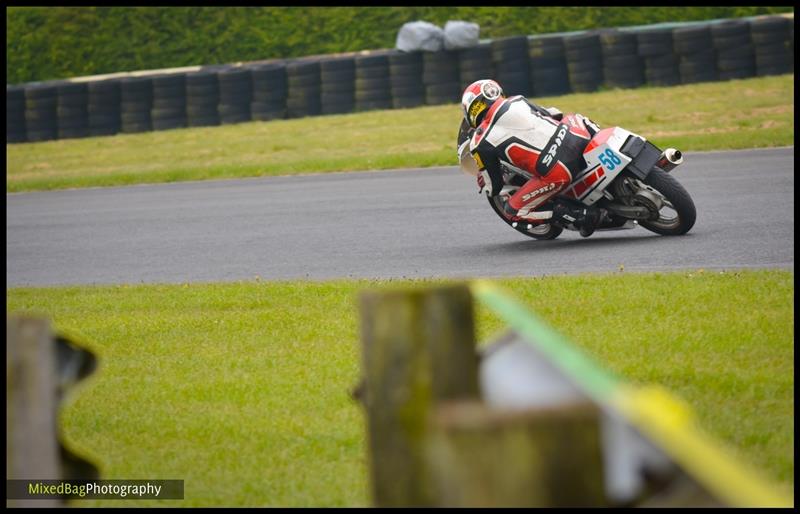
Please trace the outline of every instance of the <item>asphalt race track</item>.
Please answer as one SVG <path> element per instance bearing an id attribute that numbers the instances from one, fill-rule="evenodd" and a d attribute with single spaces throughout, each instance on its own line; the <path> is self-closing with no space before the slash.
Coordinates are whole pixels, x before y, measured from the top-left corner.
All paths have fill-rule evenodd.
<path id="1" fill-rule="evenodd" d="M 248 280 L 360 278 L 463 277 L 608 272 L 687 269 L 794 268 L 794 148 L 790 148 L 685 154 L 685 164 L 672 172 L 694 198 L 698 213 L 696 225 L 685 237 L 662 237 L 638 227 L 632 230 L 596 233 L 588 239 L 567 230 L 555 241 L 538 241 L 519 234 L 499 219 L 478 192 L 474 180 L 452 167 L 182 183 L 15 194 L 7 194 L 7 287 L 73 284 L 166 283 Z"/>

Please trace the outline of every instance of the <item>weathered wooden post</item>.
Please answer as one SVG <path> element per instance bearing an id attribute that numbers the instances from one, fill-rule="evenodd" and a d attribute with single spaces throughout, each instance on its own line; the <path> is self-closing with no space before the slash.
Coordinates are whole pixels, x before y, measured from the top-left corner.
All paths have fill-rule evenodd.
<path id="1" fill-rule="evenodd" d="M 433 483 L 438 494 L 439 506 L 450 507 L 559 507 L 602 506 L 606 504 L 603 477 L 602 447 L 597 407 L 590 403 L 573 403 L 557 407 L 514 410 L 492 408 L 482 402 L 448 402 L 438 409 L 433 419 L 428 454 Z"/>
<path id="2" fill-rule="evenodd" d="M 433 288 L 363 292 L 360 297 L 363 376 L 360 395 L 365 407 L 368 425 L 369 457 L 373 503 L 381 507 L 422 506 L 435 504 L 425 452 L 427 431 L 432 410 L 437 404 L 446 400 L 478 398 L 477 356 L 475 346 L 472 296 L 466 285 L 450 285 Z"/>
<path id="3" fill-rule="evenodd" d="M 96 360 L 90 352 L 72 347 L 67 341 L 54 336 L 46 319 L 23 316 L 7 316 L 7 479 L 34 480 L 55 480 L 77 478 L 93 479 L 97 477 L 97 469 L 90 463 L 73 454 L 60 444 L 57 419 L 59 406 L 66 389 L 94 369 Z M 64 506 L 63 500 L 42 500 L 19 499 L 7 501 L 7 506 Z"/>

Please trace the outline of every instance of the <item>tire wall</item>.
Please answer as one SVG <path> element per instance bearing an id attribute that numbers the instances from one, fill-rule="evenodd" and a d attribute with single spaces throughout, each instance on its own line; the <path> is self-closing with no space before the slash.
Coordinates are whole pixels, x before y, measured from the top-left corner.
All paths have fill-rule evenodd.
<path id="1" fill-rule="evenodd" d="M 30 142 L 270 120 L 457 103 L 464 88 L 477 79 L 496 78 L 508 95 L 541 96 L 591 92 L 603 89 L 666 86 L 792 73 L 794 60 L 793 19 L 779 15 L 730 19 L 527 36 L 516 36 L 482 42 L 468 49 L 408 53 L 392 50 L 197 67 L 189 71 L 168 71 L 121 73 L 97 80 L 88 78 L 7 85 L 7 143 Z"/>

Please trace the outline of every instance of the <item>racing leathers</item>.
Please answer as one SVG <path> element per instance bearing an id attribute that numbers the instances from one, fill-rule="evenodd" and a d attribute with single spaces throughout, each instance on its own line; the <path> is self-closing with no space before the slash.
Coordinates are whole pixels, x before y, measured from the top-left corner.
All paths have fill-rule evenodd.
<path id="1" fill-rule="evenodd" d="M 505 185 L 504 174 L 517 172 L 529 179 L 503 203 L 506 217 L 512 222 L 524 221 L 533 224 L 554 222 L 566 225 L 573 223 L 584 232 L 590 230 L 589 225 L 598 223 L 595 214 L 557 204 L 554 211 L 543 211 L 543 207 L 552 205 L 549 201 L 570 184 L 574 175 L 586 167 L 582 152 L 599 127 L 580 114 L 565 116 L 555 108 L 545 109 L 519 95 L 501 99 L 494 103 L 478 127 L 470 134 L 469 149 L 478 166 L 478 184 L 481 192 L 489 196 L 497 196 Z"/>

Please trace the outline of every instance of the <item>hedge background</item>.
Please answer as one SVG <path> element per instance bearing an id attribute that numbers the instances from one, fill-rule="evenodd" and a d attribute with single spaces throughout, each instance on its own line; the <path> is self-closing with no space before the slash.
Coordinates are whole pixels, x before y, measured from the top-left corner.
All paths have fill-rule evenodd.
<path id="1" fill-rule="evenodd" d="M 481 25 L 481 38 L 626 26 L 675 21 L 689 21 L 768 14 L 793 11 L 792 7 L 684 7 L 107 7 L 7 7 L 7 84 L 127 71 L 278 58 L 394 47 L 397 33 L 404 22 L 423 20 L 442 26 L 449 20 L 466 20 Z"/>

